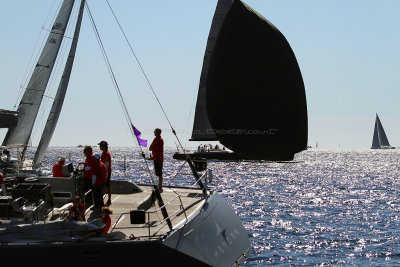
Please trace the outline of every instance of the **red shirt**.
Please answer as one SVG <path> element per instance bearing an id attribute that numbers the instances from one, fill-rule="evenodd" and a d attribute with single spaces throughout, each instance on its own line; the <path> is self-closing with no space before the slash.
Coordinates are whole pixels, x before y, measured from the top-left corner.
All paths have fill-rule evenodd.
<path id="1" fill-rule="evenodd" d="M 86 179 L 90 179 L 91 181 L 92 177 L 93 171 L 96 165 L 95 158 L 94 160 L 93 152 L 90 156 L 86 157 L 86 159 L 84 165 L 84 175 Z M 86 167 L 89 167 L 87 171 L 86 168 Z"/>
<path id="2" fill-rule="evenodd" d="M 75 203 L 72 207 L 71 205 L 70 211 L 72 211 L 74 215 L 74 219 L 76 220 L 80 220 L 80 216 L 85 222 L 85 208 L 83 204 L 79 204 L 79 206 L 78 207 Z"/>
<path id="3" fill-rule="evenodd" d="M 153 160 L 157 162 L 163 162 L 164 160 L 164 154 L 163 152 L 164 142 L 161 136 L 157 136 L 153 141 L 151 145 L 150 144 L 150 149 L 152 152 L 153 156 Z"/>
<path id="4" fill-rule="evenodd" d="M 107 151 L 103 152 L 101 156 L 101 162 L 103 162 L 106 166 L 107 168 L 107 173 L 111 174 L 112 169 L 111 166 L 111 155 L 108 149 Z M 108 164 L 107 163 L 108 161 Z M 108 165 L 108 168 L 107 166 Z"/>
<path id="5" fill-rule="evenodd" d="M 102 218 L 103 223 L 105 223 L 105 226 L 101 229 L 103 230 L 101 230 L 103 234 L 106 234 L 110 228 L 111 224 L 111 217 L 108 215 L 104 216 Z"/>
<path id="6" fill-rule="evenodd" d="M 96 181 L 94 184 L 94 186 L 96 186 L 101 185 L 106 183 L 107 171 L 106 165 L 104 163 L 100 161 L 98 165 L 95 166 L 93 173 L 94 174 L 97 176 Z"/>
<path id="7" fill-rule="evenodd" d="M 0 172 L 0 184 L 4 184 L 4 179 L 2 174 Z"/>
<path id="8" fill-rule="evenodd" d="M 65 165 L 65 162 L 59 161 L 54 164 L 52 169 L 53 173 L 53 177 L 65 177 L 65 176 L 62 171 L 62 166 Z"/>

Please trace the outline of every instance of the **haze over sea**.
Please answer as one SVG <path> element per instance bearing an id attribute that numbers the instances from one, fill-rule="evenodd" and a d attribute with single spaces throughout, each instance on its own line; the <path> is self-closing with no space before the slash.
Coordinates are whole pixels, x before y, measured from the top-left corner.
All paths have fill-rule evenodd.
<path id="1" fill-rule="evenodd" d="M 399 197 L 400 183 L 398 178 L 399 168 L 400 150 L 347 149 L 343 148 L 333 149 L 313 148 L 296 155 L 292 163 L 251 162 L 212 162 L 207 165 L 213 170 L 214 180 L 208 185 L 214 188 L 229 202 L 240 217 L 250 236 L 252 246 L 251 255 L 244 266 L 262 266 L 271 264 L 284 266 L 293 265 L 355 265 L 359 266 L 372 265 L 400 265 L 400 246 L 399 221 L 400 206 Z M 149 182 L 148 173 L 142 160 L 134 149 L 110 147 L 113 160 L 113 175 L 115 179 L 123 179 L 127 177 L 138 183 Z M 50 171 L 52 165 L 61 154 L 70 157 L 75 167 L 78 160 L 84 160 L 82 148 L 51 147 L 45 155 L 43 171 Z M 164 176 L 164 184 L 168 184 L 183 162 L 172 159 L 175 149 L 166 149 Z M 192 185 L 194 181 L 193 177 L 187 176 L 180 179 L 176 178 L 172 184 Z M 126 157 L 126 171 L 124 171 L 124 157 Z"/>

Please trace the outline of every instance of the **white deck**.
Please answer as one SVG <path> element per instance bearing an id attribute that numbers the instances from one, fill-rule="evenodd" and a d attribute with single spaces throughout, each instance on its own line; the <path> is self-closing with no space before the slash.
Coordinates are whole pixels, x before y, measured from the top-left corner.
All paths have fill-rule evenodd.
<path id="1" fill-rule="evenodd" d="M 151 187 L 141 187 L 146 190 L 141 193 L 137 193 L 125 195 L 112 195 L 112 205 L 109 207 L 113 210 L 112 221 L 112 227 L 109 231 L 118 232 L 122 232 L 127 238 L 134 237 L 137 239 L 156 239 L 165 234 L 170 230 L 166 221 L 156 200 L 154 205 L 146 211 L 145 224 L 131 224 L 129 211 L 137 209 L 140 203 L 151 198 Z M 192 213 L 201 208 L 204 202 L 204 199 L 201 191 L 192 189 L 171 189 L 165 188 L 161 195 L 169 217 L 173 227 L 185 222 Z M 97 217 L 92 214 L 88 214 L 88 220 Z"/>

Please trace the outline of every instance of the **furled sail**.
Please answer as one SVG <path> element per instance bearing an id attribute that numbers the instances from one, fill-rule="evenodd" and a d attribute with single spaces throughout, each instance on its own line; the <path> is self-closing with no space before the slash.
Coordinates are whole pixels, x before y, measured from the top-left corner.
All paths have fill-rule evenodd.
<path id="1" fill-rule="evenodd" d="M 374 149 L 387 148 L 391 148 L 391 147 L 380 120 L 377 114 L 376 115 L 376 119 L 375 123 L 373 139 L 372 146 L 371 148 Z"/>
<path id="2" fill-rule="evenodd" d="M 281 32 L 270 22 L 239 0 L 235 0 L 226 17 L 218 36 L 208 70 L 206 89 L 206 104 L 208 117 L 220 143 L 237 153 L 249 159 L 274 160 L 291 156 L 307 148 L 308 127 L 306 97 L 303 79 L 296 58 L 288 42 Z"/>
<path id="3" fill-rule="evenodd" d="M 79 36 L 83 14 L 85 2 L 85 0 L 82 0 L 75 28 L 73 40 L 71 45 L 67 61 L 66 62 L 63 74 L 50 112 L 44 129 L 37 149 L 33 160 L 33 164 L 35 167 L 39 167 L 55 130 L 61 111 L 66 93 L 72 69 Z"/>
<path id="4" fill-rule="evenodd" d="M 17 110 L 19 114 L 17 126 L 15 128 L 9 129 L 3 141 L 3 146 L 11 146 L 16 145 L 25 146 L 28 144 L 44 93 L 52 71 L 67 26 L 74 2 L 74 0 L 64 0 L 41 54 L 33 72 L 24 94 L 20 102 Z"/>
<path id="5" fill-rule="evenodd" d="M 190 141 L 217 141 L 217 138 L 210 124 L 207 113 L 206 106 L 206 87 L 207 75 L 210 59 L 214 49 L 215 43 L 221 27 L 226 16 L 234 0 L 219 0 L 216 7 L 213 18 L 207 42 L 200 79 L 198 94 L 196 105 L 195 116 L 193 125 L 192 136 Z"/>

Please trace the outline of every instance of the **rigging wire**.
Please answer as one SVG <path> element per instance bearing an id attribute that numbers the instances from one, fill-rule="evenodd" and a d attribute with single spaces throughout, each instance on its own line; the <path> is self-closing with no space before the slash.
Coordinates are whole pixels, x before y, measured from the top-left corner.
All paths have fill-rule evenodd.
<path id="1" fill-rule="evenodd" d="M 144 70 L 136 54 L 133 49 L 131 44 L 128 39 L 111 6 L 108 0 L 106 0 L 107 3 L 119 27 L 124 37 L 130 48 L 130 49 L 134 56 L 148 84 L 162 111 L 172 131 L 180 146 L 185 154 L 187 159 L 190 160 L 189 156 L 186 153 L 171 123 L 159 99 Z"/>
<path id="2" fill-rule="evenodd" d="M 204 194 L 207 194 L 207 191 L 203 184 L 202 185 L 201 178 L 198 174 L 195 168 L 191 158 L 189 156 L 186 152 L 171 123 L 163 107 L 148 78 L 137 57 L 135 52 L 134 52 L 132 47 L 116 16 L 111 7 L 108 1 L 109 0 L 106 0 L 107 3 L 113 15 L 119 26 L 119 27 L 125 38 L 142 72 L 147 81 L 149 86 L 161 109 L 165 117 L 168 122 L 175 137 L 178 142 L 180 147 L 181 147 L 186 159 L 186 161 L 192 171 L 193 176 L 195 177 L 196 181 L 201 188 Z"/>
<path id="3" fill-rule="evenodd" d="M 131 118 L 129 114 L 124 100 L 117 81 L 113 71 L 102 41 L 99 33 L 96 26 L 95 22 L 89 7 L 88 1 L 86 1 L 86 7 L 88 11 L 88 14 L 98 42 L 104 59 L 109 73 L 111 77 L 113 84 L 118 96 L 121 105 L 123 110 L 124 115 L 128 124 L 128 127 L 130 131 L 132 136 L 136 141 L 135 143 L 138 149 L 139 151 L 140 149 L 140 154 L 144 154 L 144 153 L 139 143 L 132 127 L 133 126 Z M 145 158 L 143 158 L 144 162 L 145 162 L 146 168 L 152 180 L 153 184 L 155 184 L 155 180 L 153 176 L 153 174 L 150 170 L 149 164 Z"/>
<path id="4" fill-rule="evenodd" d="M 192 111 L 194 110 L 193 108 L 196 102 L 197 105 L 197 96 L 195 93 L 193 99 L 192 103 L 188 117 L 186 124 L 188 130 L 191 127 L 189 126 L 192 115 Z M 186 147 L 186 142 L 185 145 Z M 194 117 L 194 115 L 192 116 Z M 194 120 L 194 118 L 192 119 Z"/>

